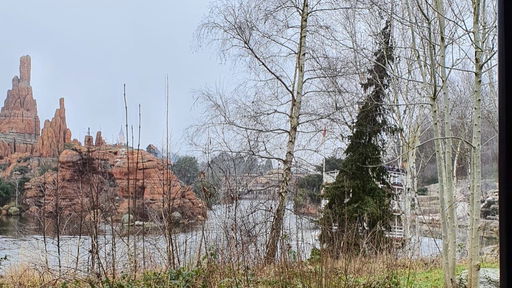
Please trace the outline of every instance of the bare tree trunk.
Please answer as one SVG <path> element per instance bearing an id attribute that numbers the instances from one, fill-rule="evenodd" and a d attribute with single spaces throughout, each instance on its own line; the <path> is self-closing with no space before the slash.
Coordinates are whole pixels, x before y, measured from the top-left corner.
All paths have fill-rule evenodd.
<path id="1" fill-rule="evenodd" d="M 407 155 L 406 180 L 405 203 L 405 221 L 404 234 L 408 242 L 411 238 L 411 215 L 412 217 L 411 204 L 413 198 L 414 200 L 417 189 L 416 161 L 417 147 L 419 143 L 419 124 L 415 124 L 417 125 L 411 129 L 410 135 L 407 144 Z"/>
<path id="2" fill-rule="evenodd" d="M 55 220 L 57 247 L 58 269 L 59 277 L 60 277 L 62 273 L 61 246 L 61 234 L 60 228 L 61 220 L 60 195 L 59 178 L 59 172 L 57 169 L 56 184 L 56 189 L 55 210 Z"/>
<path id="3" fill-rule="evenodd" d="M 481 106 L 483 61 L 482 60 L 482 48 L 480 14 L 485 15 L 485 13 L 481 13 L 480 9 L 485 9 L 485 3 L 481 6 L 480 0 L 472 0 L 473 12 L 473 32 L 474 62 L 475 67 L 474 78 L 473 105 L 473 118 L 472 157 L 470 207 L 470 226 L 469 249 L 469 268 L 468 279 L 469 287 L 474 288 L 479 288 L 480 257 L 480 235 L 479 231 L 480 221 L 481 176 Z"/>
<path id="4" fill-rule="evenodd" d="M 287 150 L 285 159 L 283 162 L 283 178 L 279 190 L 278 206 L 275 212 L 268 243 L 266 249 L 265 262 L 268 263 L 274 262 L 281 233 L 285 211 L 286 198 L 292 176 L 292 167 L 294 156 L 299 120 L 303 94 L 303 89 L 305 69 L 305 50 L 307 30 L 308 13 L 309 5 L 308 0 L 304 0 L 301 15 L 301 23 L 296 65 L 297 74 L 296 89 L 295 94 L 291 102 L 289 121 L 290 125 L 288 136 Z"/>
<path id="5" fill-rule="evenodd" d="M 131 268 L 132 258 L 130 248 L 130 228 L 132 220 L 132 211 L 131 202 L 132 196 L 130 188 L 130 172 L 129 139 L 130 134 L 128 128 L 128 113 L 126 93 L 126 84 L 123 84 L 123 94 L 125 113 L 125 120 L 126 142 L 126 150 L 127 172 L 127 186 L 126 186 L 128 197 L 128 209 L 127 213 L 128 217 L 128 223 L 126 223 L 127 227 L 127 244 L 128 260 Z M 130 267 L 130 271 L 132 270 Z"/>
<path id="6" fill-rule="evenodd" d="M 447 266 L 444 267 L 445 273 L 445 287 L 452 287 L 455 283 L 456 241 L 455 199 L 454 190 L 454 186 L 452 174 L 453 169 L 452 140 L 451 121 L 447 88 L 446 59 L 445 16 L 443 0 L 436 0 L 435 3 L 436 14 L 438 19 L 439 31 L 439 66 L 441 81 L 441 93 L 443 97 L 444 127 L 445 146 L 444 147 L 444 155 L 442 163 L 445 173 L 442 173 L 442 177 L 439 181 L 439 183 L 443 182 L 443 197 L 440 196 L 440 201 L 445 201 L 444 209 L 441 210 L 442 215 L 446 213 L 445 234 L 443 238 L 443 246 L 448 250 L 443 252 L 447 258 Z M 436 137 L 441 136 L 439 132 Z"/>
<path id="7" fill-rule="evenodd" d="M 133 202 L 134 218 L 137 212 L 138 213 L 137 205 L 138 189 L 137 191 L 138 175 L 139 164 L 140 150 L 140 144 L 141 122 L 141 106 L 139 103 L 138 108 L 138 136 L 137 151 L 135 168 L 134 193 Z M 137 248 L 138 234 L 137 232 L 134 236 L 133 244 L 134 264 L 134 277 L 136 277 L 138 268 L 137 261 Z M 132 137 L 134 135 L 132 130 Z M 132 142 L 133 144 L 133 139 Z M 136 219 L 135 217 L 134 220 Z"/>
<path id="8" fill-rule="evenodd" d="M 455 283 L 456 241 L 456 233 L 455 204 L 454 186 L 452 174 L 453 169 L 452 140 L 451 119 L 449 105 L 446 68 L 446 53 L 445 24 L 445 16 L 443 0 L 436 0 L 435 4 L 437 12 L 440 38 L 439 49 L 439 65 L 441 81 L 441 92 L 443 97 L 444 127 L 445 144 L 444 151 L 444 163 L 446 172 L 443 176 L 446 206 L 442 213 L 447 213 L 447 237 L 443 238 L 443 242 L 447 242 L 448 266 L 448 273 L 445 275 L 450 278 L 445 280 L 446 287 L 452 287 Z M 447 280 L 451 281 L 449 284 Z"/>
<path id="9" fill-rule="evenodd" d="M 172 181 L 170 178 L 170 174 L 169 167 L 170 163 L 169 159 L 170 155 L 169 146 L 169 86 L 168 75 L 166 75 L 166 166 L 164 170 L 164 196 L 163 219 L 165 226 L 166 243 L 167 265 L 167 269 L 176 269 L 176 260 L 174 255 L 175 253 L 174 245 L 172 235 L 173 235 L 172 218 L 172 185 Z"/>
<path id="10" fill-rule="evenodd" d="M 441 219 L 442 237 L 443 241 L 442 246 L 443 248 L 442 253 L 445 283 L 445 287 L 451 287 L 451 276 L 449 268 L 448 244 L 447 237 L 448 233 L 447 216 L 446 212 L 447 207 L 445 191 L 445 176 L 447 172 L 445 162 L 445 153 L 442 153 L 442 139 L 440 123 L 439 108 L 437 101 L 438 97 L 436 74 L 435 70 L 436 66 L 435 63 L 436 63 L 434 55 L 434 43 L 430 40 L 432 46 L 429 50 L 429 53 L 431 65 L 430 73 L 433 83 L 433 87 L 432 96 L 430 97 L 431 105 L 431 111 L 433 120 L 434 139 L 437 170 L 440 206 L 441 210 Z"/>

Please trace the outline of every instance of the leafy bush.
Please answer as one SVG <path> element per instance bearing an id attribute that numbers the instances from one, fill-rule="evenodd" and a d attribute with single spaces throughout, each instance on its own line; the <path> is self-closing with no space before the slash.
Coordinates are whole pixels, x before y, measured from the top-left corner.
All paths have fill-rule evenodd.
<path id="1" fill-rule="evenodd" d="M 13 184 L 8 182 L 6 182 L 0 179 L 0 206 L 7 204 L 15 193 L 15 188 Z"/>
<path id="2" fill-rule="evenodd" d="M 26 162 L 30 160 L 32 158 L 29 156 L 25 157 L 24 157 L 17 159 L 17 163 Z"/>
<path id="3" fill-rule="evenodd" d="M 65 143 L 64 145 L 64 149 L 66 150 L 70 150 L 74 148 L 75 146 L 75 144 L 73 143 Z"/>
<path id="4" fill-rule="evenodd" d="M 320 196 L 320 192 L 322 183 L 322 174 L 311 174 L 313 175 L 308 175 L 299 179 L 298 183 L 299 193 L 298 197 L 305 197 L 309 203 L 320 204 L 321 200 Z"/>
<path id="5" fill-rule="evenodd" d="M 39 175 L 42 175 L 49 171 L 57 171 L 57 167 L 56 167 L 49 165 L 43 165 L 39 167 Z"/>
<path id="6" fill-rule="evenodd" d="M 17 172 L 23 175 L 29 173 L 30 171 L 29 167 L 25 166 L 17 166 L 13 169 L 13 173 L 16 172 Z"/>
<path id="7" fill-rule="evenodd" d="M 421 183 L 424 185 L 429 185 L 433 184 L 438 183 L 438 178 L 436 174 L 435 175 L 427 176 L 426 175 Z"/>
<path id="8" fill-rule="evenodd" d="M 426 187 L 422 187 L 417 189 L 417 194 L 420 195 L 427 195 L 428 193 L 428 188 Z"/>

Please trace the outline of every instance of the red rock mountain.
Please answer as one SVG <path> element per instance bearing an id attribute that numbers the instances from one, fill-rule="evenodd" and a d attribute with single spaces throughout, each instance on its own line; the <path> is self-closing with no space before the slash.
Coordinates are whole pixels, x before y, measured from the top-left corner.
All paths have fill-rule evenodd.
<path id="1" fill-rule="evenodd" d="M 129 209 L 136 212 L 137 216 L 152 219 L 161 217 L 164 202 L 168 201 L 172 213 L 177 212 L 181 214 L 181 223 L 200 222 L 206 218 L 206 205 L 195 194 L 189 186 L 184 186 L 180 182 L 165 165 L 164 161 L 143 150 L 131 150 L 127 152 L 125 148 L 120 146 L 85 147 L 81 146 L 65 150 L 59 155 L 58 172 L 51 171 L 28 182 L 25 187 L 25 198 L 24 203 L 29 207 L 28 214 L 35 216 L 52 216 L 55 212 L 56 202 L 59 198 L 60 216 L 71 219 L 86 215 L 93 210 L 99 209 L 102 215 L 113 213 L 118 217 L 128 212 L 130 203 L 137 199 L 137 209 Z M 169 192 L 163 187 L 170 187 Z"/>
<path id="2" fill-rule="evenodd" d="M 145 216 L 150 214 L 162 215 L 164 197 L 171 205 L 171 212 L 179 212 L 183 221 L 203 221 L 206 216 L 206 206 L 194 193 L 190 187 L 181 185 L 162 160 L 145 151 L 131 150 L 127 152 L 124 147 L 107 144 L 98 130 L 95 141 L 90 134 L 85 137 L 83 146 L 75 139 L 71 142 L 71 132 L 67 126 L 63 97 L 59 102 L 59 106 L 51 120 L 46 120 L 41 132 L 36 102 L 33 96 L 30 84 L 31 61 L 29 55 L 20 58 L 20 76 L 15 76 L 12 82 L 12 89 L 8 90 L 4 105 L 0 111 L 0 160 L 9 167 L 2 174 L 9 178 L 13 169 L 23 165 L 34 175 L 41 175 L 31 179 L 25 186 L 24 203 L 29 215 L 39 215 L 43 212 L 47 217 L 55 212 L 56 199 L 60 199 L 59 204 L 63 215 L 82 215 L 99 208 L 109 213 L 116 212 L 116 217 L 128 212 L 129 200 L 137 199 L 144 207 L 143 211 L 134 211 Z M 50 169 L 40 169 L 45 162 L 52 164 L 59 172 Z M 164 179 L 169 180 L 167 190 L 162 183 Z M 93 198 L 100 202 L 92 203 Z"/>
<path id="3" fill-rule="evenodd" d="M 71 142 L 71 132 L 67 127 L 65 115 L 64 101 L 61 97 L 59 108 L 56 110 L 54 118 L 50 121 L 46 119 L 42 132 L 40 130 L 40 121 L 37 112 L 37 105 L 36 101 L 33 97 L 32 88 L 30 85 L 31 71 L 31 60 L 30 56 L 22 56 L 20 59 L 20 76 L 15 76 L 12 81 L 12 89 L 8 90 L 4 105 L 0 111 L 0 157 L 6 157 L 15 153 L 28 153 L 33 156 L 50 157 L 58 157 L 59 153 L 63 151 L 65 143 Z"/>

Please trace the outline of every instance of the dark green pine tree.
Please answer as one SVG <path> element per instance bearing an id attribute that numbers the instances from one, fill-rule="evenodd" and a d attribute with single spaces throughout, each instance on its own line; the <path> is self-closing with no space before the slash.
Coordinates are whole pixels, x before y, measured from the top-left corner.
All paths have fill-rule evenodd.
<path id="1" fill-rule="evenodd" d="M 379 48 L 374 54 L 375 58 L 373 66 L 368 70 L 368 78 L 361 85 L 365 93 L 365 98 L 359 110 L 352 134 L 349 138 L 349 144 L 345 152 L 345 157 L 340 171 L 334 183 L 326 188 L 325 196 L 328 202 L 321 220 L 322 227 L 321 240 L 335 257 L 340 253 L 352 251 L 358 253 L 363 248 L 383 248 L 384 230 L 389 227 L 389 222 L 392 216 L 390 202 L 392 196 L 390 187 L 387 181 L 387 172 L 383 164 L 383 158 L 386 134 L 392 134 L 397 131 L 386 119 L 386 109 L 384 105 L 389 78 L 388 68 L 393 59 L 393 48 L 391 40 L 391 26 L 388 20 L 379 35 L 378 44 Z M 363 247 L 363 241 L 368 244 Z"/>

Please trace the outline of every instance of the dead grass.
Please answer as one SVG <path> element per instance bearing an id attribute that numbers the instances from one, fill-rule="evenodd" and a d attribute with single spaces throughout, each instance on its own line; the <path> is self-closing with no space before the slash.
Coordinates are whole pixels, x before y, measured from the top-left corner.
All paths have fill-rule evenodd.
<path id="1" fill-rule="evenodd" d="M 258 265 L 251 267 L 238 267 L 212 262 L 202 263 L 201 267 L 189 268 L 167 271 L 158 270 L 146 271 L 135 276 L 125 275 L 117 275 L 115 282 L 108 279 L 82 278 L 71 273 L 59 276 L 56 272 L 25 265 L 21 265 L 8 269 L 0 280 L 0 287 L 142 287 L 270 287 L 274 288 L 285 287 L 421 287 L 434 287 L 442 275 L 439 259 L 399 259 L 390 255 L 380 255 L 373 257 L 355 257 L 336 260 L 322 260 L 298 262 L 284 262 L 272 265 Z M 491 263 L 485 265 L 492 266 L 497 264 Z"/>

